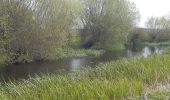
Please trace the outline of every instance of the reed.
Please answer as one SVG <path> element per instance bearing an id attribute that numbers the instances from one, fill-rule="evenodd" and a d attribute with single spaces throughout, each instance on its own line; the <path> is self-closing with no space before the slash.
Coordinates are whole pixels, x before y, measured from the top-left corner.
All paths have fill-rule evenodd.
<path id="1" fill-rule="evenodd" d="M 71 73 L 63 75 L 46 75 L 25 81 L 21 82 L 13 83 L 7 83 L 0 86 L 0 99 L 7 100 L 97 100 L 95 99 L 102 100 L 122 100 L 123 98 L 128 100 L 131 99 L 135 99 L 139 100 L 145 98 L 152 98 L 156 99 L 163 98 L 163 91 L 159 98 L 155 96 L 159 96 L 157 92 L 147 92 L 151 91 L 150 86 L 154 86 L 160 83 L 168 83 L 170 75 L 170 55 L 163 55 L 161 56 L 154 56 L 147 58 L 140 58 L 124 59 L 116 61 L 101 64 L 97 65 L 95 69 L 89 69 L 75 73 Z"/>

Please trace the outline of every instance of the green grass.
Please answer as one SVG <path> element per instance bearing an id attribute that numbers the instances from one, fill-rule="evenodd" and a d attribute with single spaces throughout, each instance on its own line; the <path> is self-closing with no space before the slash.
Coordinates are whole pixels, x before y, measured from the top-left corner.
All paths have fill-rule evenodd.
<path id="1" fill-rule="evenodd" d="M 142 43 L 142 45 L 149 46 L 170 46 L 170 42 L 164 42 L 154 43 L 144 42 L 146 43 Z"/>
<path id="2" fill-rule="evenodd" d="M 159 93 L 161 92 L 155 92 L 157 93 L 153 93 L 148 96 L 153 100 L 169 100 L 170 98 L 170 93 L 168 92 L 163 92 Z"/>
<path id="3" fill-rule="evenodd" d="M 168 94 L 164 93 L 165 92 L 159 93 L 158 91 L 154 91 L 154 88 L 149 88 L 155 86 L 160 83 L 165 84 L 169 82 L 170 76 L 170 55 L 163 55 L 161 56 L 153 56 L 147 59 L 141 58 L 135 58 L 127 60 L 128 59 L 118 60 L 118 61 L 100 64 L 94 69 L 89 69 L 75 73 L 71 73 L 63 75 L 45 75 L 40 78 L 31 79 L 27 81 L 15 83 L 7 83 L 0 86 L 0 99 L 5 100 L 110 100 L 122 100 L 124 97 L 128 100 L 134 99 L 136 100 L 140 100 L 144 98 L 149 98 L 155 100 L 164 100 Z"/>
<path id="4" fill-rule="evenodd" d="M 101 55 L 105 52 L 102 50 L 88 49 L 78 49 L 67 48 L 63 49 L 56 49 L 49 53 L 48 57 L 47 55 L 47 60 L 54 60 L 66 58 L 77 57 L 81 57 L 92 56 L 96 56 L 96 57 Z"/>

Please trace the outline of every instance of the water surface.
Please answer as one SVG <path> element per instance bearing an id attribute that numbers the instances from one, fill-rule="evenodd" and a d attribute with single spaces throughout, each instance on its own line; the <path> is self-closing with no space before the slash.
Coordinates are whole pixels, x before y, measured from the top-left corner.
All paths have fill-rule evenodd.
<path id="1" fill-rule="evenodd" d="M 13 80 L 28 79 L 31 75 L 32 77 L 38 74 L 39 75 L 43 73 L 45 74 L 56 73 L 63 71 L 64 71 L 68 72 L 81 70 L 85 68 L 92 67 L 101 62 L 107 62 L 123 58 L 138 57 L 144 57 L 146 58 L 151 55 L 156 54 L 162 54 L 164 50 L 163 48 L 159 47 L 145 47 L 138 50 L 131 50 L 115 51 L 107 52 L 101 56 L 99 57 L 80 57 L 64 59 L 55 61 L 41 62 L 37 62 L 26 64 L 16 64 L 8 66 L 1 70 L 0 77 L 1 75 L 0 80 L 1 82 L 5 80 L 6 81 Z"/>

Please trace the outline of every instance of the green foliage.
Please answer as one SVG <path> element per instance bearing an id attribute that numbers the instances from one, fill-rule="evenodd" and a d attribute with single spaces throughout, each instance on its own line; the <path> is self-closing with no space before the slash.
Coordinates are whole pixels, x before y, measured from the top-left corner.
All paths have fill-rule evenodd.
<path id="1" fill-rule="evenodd" d="M 77 32 L 75 35 L 74 33 L 71 37 L 71 42 L 70 40 L 71 48 L 79 49 L 81 45 L 81 38 Z"/>
<path id="2" fill-rule="evenodd" d="M 147 41 L 148 39 L 147 40 L 148 36 L 148 35 L 145 29 L 143 28 L 134 28 L 130 33 L 128 36 L 128 38 L 127 45 L 125 45 L 129 48 L 133 48 L 142 44 L 142 43 Z"/>
<path id="3" fill-rule="evenodd" d="M 165 42 L 153 43 L 146 42 L 144 43 L 143 44 L 143 45 L 152 47 L 157 46 L 167 47 L 167 49 L 170 45 L 170 42 Z"/>
<path id="4" fill-rule="evenodd" d="M 89 50 L 81 49 L 76 49 L 68 48 L 60 49 L 62 48 L 58 49 L 52 49 L 51 52 L 49 52 L 47 56 L 47 60 L 54 60 L 66 58 L 76 57 L 80 57 L 93 56 L 94 56 L 96 57 L 101 55 L 105 52 L 103 50 L 99 50 L 87 49 Z"/>
<path id="5" fill-rule="evenodd" d="M 81 40 L 85 46 L 86 45 L 92 44 L 92 48 L 103 49 L 120 49 L 124 48 L 124 44 L 127 40 L 127 36 L 129 31 L 134 24 L 137 17 L 137 10 L 133 4 L 125 0 L 105 0 L 107 1 L 99 0 L 93 0 L 81 1 L 77 0 L 73 1 L 67 0 L 49 0 L 51 1 L 43 0 L 0 0 L 1 4 L 0 5 L 0 45 L 1 49 L 0 52 L 7 54 L 8 58 L 10 58 L 11 63 L 20 62 L 27 62 L 47 59 L 48 53 L 52 50 L 63 48 L 79 48 Z M 81 39 L 80 41 L 79 35 L 73 36 L 71 31 L 74 30 L 74 32 L 77 28 L 84 33 L 81 34 Z M 63 55 L 58 53 L 57 53 L 58 56 Z M 80 23 L 82 27 L 79 28 Z"/>
<path id="6" fill-rule="evenodd" d="M 84 13 L 83 11 L 81 19 L 82 21 L 83 27 L 81 35 L 82 35 L 82 43 L 85 48 L 89 48 L 110 49 L 120 49 L 124 48 L 124 45 L 127 40 L 128 33 L 135 24 L 138 17 L 138 14 L 134 4 L 131 3 L 125 0 L 87 0 L 82 3 L 82 4 L 84 8 Z"/>
<path id="7" fill-rule="evenodd" d="M 149 18 L 147 22 L 146 23 L 147 29 L 148 27 L 149 42 L 162 42 L 169 41 L 170 39 L 170 21 L 168 17 L 162 16 L 164 17 L 153 17 Z"/>
<path id="8" fill-rule="evenodd" d="M 43 0 L 0 0 L 0 44 L 1 50 L 0 50 L 2 53 L 6 53 L 10 59 L 12 63 L 19 62 L 28 62 L 38 60 L 46 59 L 47 52 L 52 49 L 66 47 L 68 40 L 68 36 L 69 30 L 72 26 L 73 21 L 74 17 L 71 13 L 74 13 L 74 7 L 73 2 L 66 0 L 60 1 L 52 0 L 51 1 Z M 61 11 L 62 8 L 62 13 Z"/>
<path id="9" fill-rule="evenodd" d="M 1 57 L 0 55 L 0 68 L 5 66 L 10 62 L 10 58 L 9 58 L 8 54 L 4 53 L 0 53 Z"/>

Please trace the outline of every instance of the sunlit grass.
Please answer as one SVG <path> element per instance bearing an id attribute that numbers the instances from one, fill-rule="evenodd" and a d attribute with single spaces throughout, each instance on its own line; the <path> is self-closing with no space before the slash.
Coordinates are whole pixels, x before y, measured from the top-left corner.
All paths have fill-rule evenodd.
<path id="1" fill-rule="evenodd" d="M 57 76 L 51 76 L 47 78 L 47 77 L 43 80 L 35 80 L 28 83 L 20 83 L 16 85 L 12 84 L 6 84 L 6 86 L 2 86 L 2 89 L 1 98 L 6 97 L 7 99 L 26 100 L 75 100 L 90 100 L 103 99 L 107 100 L 109 99 L 113 99 L 117 100 L 123 98 L 128 98 L 140 96 L 143 88 L 143 85 L 138 81 L 130 81 L 126 79 L 123 79 L 116 81 L 104 79 L 103 80 L 97 79 L 92 80 L 84 78 L 80 79 L 71 78 L 68 76 L 61 77 Z"/>
<path id="2" fill-rule="evenodd" d="M 16 83 L 8 83 L 4 85 L 1 85 L 0 92 L 0 99 L 7 100 L 97 100 L 95 99 L 102 100 L 121 100 L 124 98 L 128 100 L 133 99 L 140 100 L 144 98 L 153 98 L 159 100 L 158 96 L 164 99 L 164 94 L 166 98 L 167 94 L 163 93 L 154 93 L 156 92 L 147 93 L 150 86 L 153 86 L 159 83 L 167 83 L 170 78 L 170 55 L 163 55 L 161 56 L 153 56 L 147 59 L 143 58 L 135 58 L 128 60 L 126 59 L 100 64 L 94 69 L 89 69 L 75 73 L 72 73 L 64 75 L 50 75 L 44 76 L 40 78 L 31 79 L 27 81 Z"/>

